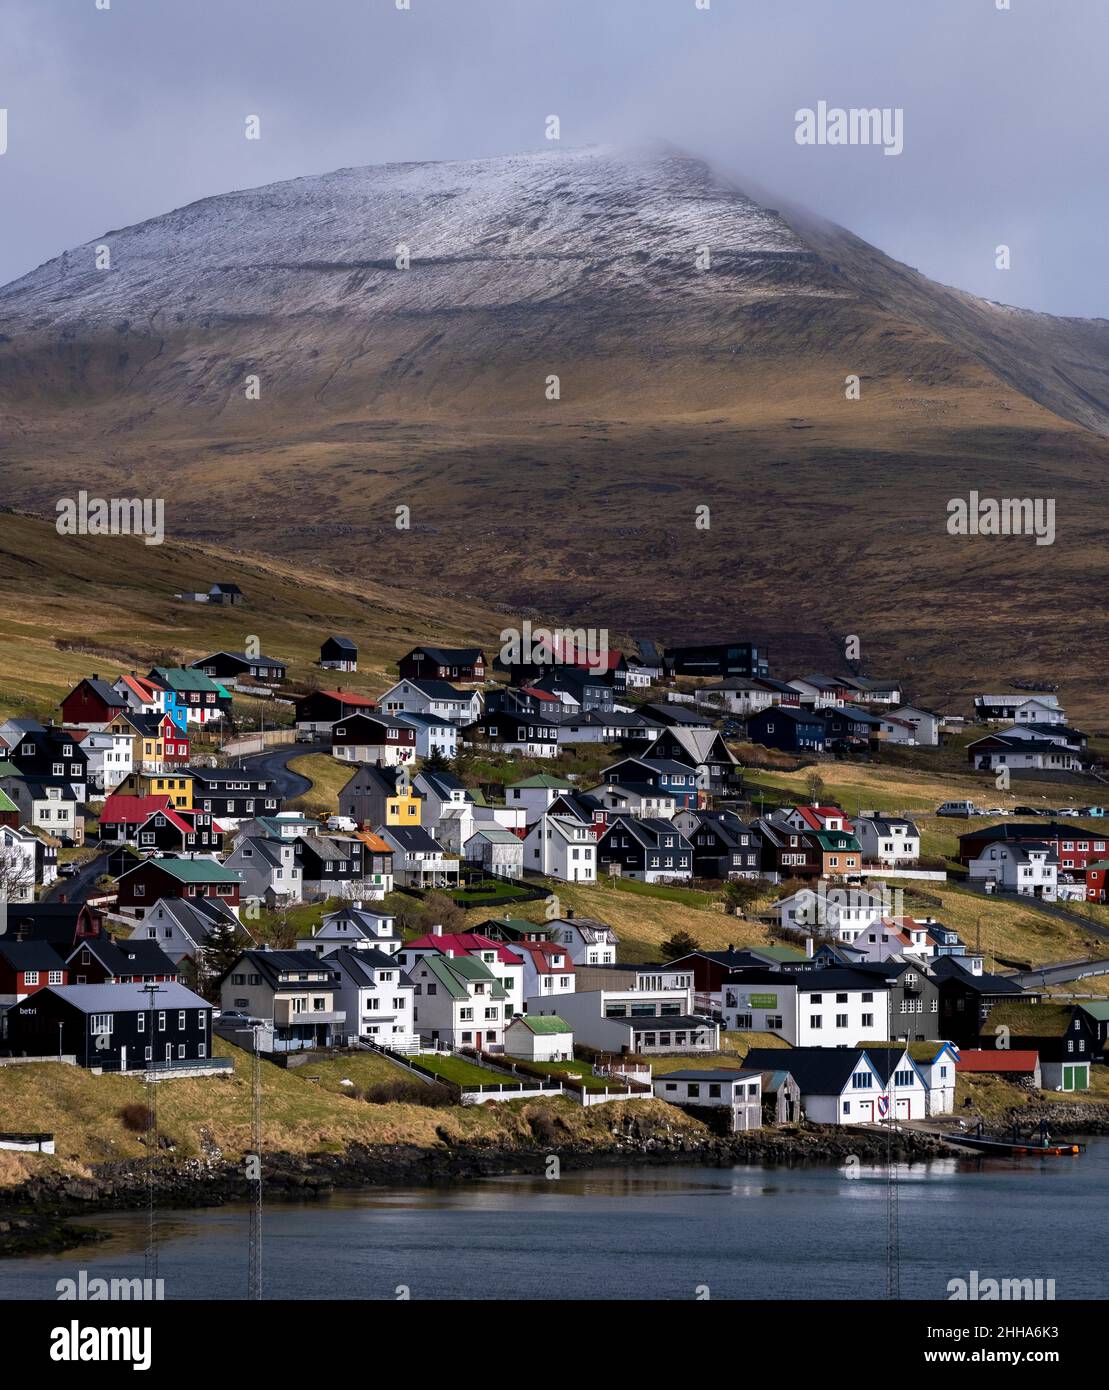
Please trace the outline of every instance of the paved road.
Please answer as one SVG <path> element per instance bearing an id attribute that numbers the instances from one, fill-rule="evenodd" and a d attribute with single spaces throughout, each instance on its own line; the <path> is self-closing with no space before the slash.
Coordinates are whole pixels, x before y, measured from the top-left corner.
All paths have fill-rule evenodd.
<path id="1" fill-rule="evenodd" d="M 1007 976 L 1024 987 L 1034 987 L 1067 982 L 1093 976 L 1109 974 L 1109 958 L 1093 958 L 1086 961 L 1066 962 L 1053 965 L 1046 965 L 1033 970 L 1016 972 Z"/>
<path id="2" fill-rule="evenodd" d="M 271 778 L 280 797 L 289 800 L 303 795 L 312 785 L 310 780 L 290 769 L 287 765 L 291 760 L 315 753 L 328 752 L 330 745 L 323 740 L 312 743 L 296 743 L 279 745 L 262 753 L 242 756 L 239 762 L 253 773 Z"/>
<path id="3" fill-rule="evenodd" d="M 64 895 L 67 902 L 84 902 L 93 892 L 97 878 L 106 871 L 109 855 L 105 853 L 98 856 L 81 867 L 79 873 L 70 877 L 60 877 L 41 900 L 47 902 L 59 902 Z"/>

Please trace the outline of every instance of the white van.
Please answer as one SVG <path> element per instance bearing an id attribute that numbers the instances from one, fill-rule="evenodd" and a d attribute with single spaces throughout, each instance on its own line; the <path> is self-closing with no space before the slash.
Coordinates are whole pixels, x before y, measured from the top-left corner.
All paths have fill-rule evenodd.
<path id="1" fill-rule="evenodd" d="M 945 802 L 936 809 L 937 816 L 960 817 L 968 818 L 982 813 L 972 800 L 954 800 Z"/>

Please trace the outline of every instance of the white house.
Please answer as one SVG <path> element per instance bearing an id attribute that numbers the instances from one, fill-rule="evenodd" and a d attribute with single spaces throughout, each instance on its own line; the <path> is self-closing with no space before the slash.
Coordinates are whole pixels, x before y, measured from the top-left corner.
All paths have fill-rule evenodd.
<path id="1" fill-rule="evenodd" d="M 657 787 L 646 784 L 623 785 L 607 782 L 589 789 L 589 793 L 604 810 L 615 815 L 627 815 L 649 819 L 672 820 L 676 814 L 677 804 L 675 795 Z"/>
<path id="2" fill-rule="evenodd" d="M 797 1047 L 849 1048 L 870 1039 L 888 1039 L 889 1033 L 887 1000 L 888 986 L 884 979 L 848 969 L 834 968 L 791 971 L 746 970 L 724 980 L 722 1015 L 724 1026 L 729 1031 L 774 1033 Z"/>
<path id="3" fill-rule="evenodd" d="M 393 876 L 397 885 L 422 889 L 436 887 L 457 887 L 459 875 L 459 861 L 449 857 L 444 849 L 427 830 L 417 826 L 378 826 L 374 833 L 388 845 L 393 852 Z"/>
<path id="4" fill-rule="evenodd" d="M 0 874 L 3 880 L 3 891 L 0 895 L 0 928 L 4 926 L 2 910 L 5 903 L 24 903 L 34 901 L 37 878 L 37 859 L 40 843 L 36 835 L 24 827 L 16 828 L 0 824 Z M 45 881 L 50 882 L 56 875 L 56 869 L 51 878 Z"/>
<path id="5" fill-rule="evenodd" d="M 87 758 L 88 789 L 93 794 L 110 792 L 133 771 L 134 737 L 129 734 L 107 731 L 89 731 L 79 736 L 73 735 Z"/>
<path id="6" fill-rule="evenodd" d="M 770 1048 L 752 1049 L 744 1060 L 745 1068 L 769 1071 L 786 1066 L 800 1087 L 804 1117 L 815 1124 L 847 1125 L 879 1122 L 891 1117 L 902 1120 L 924 1118 L 927 1112 L 926 1088 L 920 1073 L 902 1048 L 874 1048 L 871 1052 L 858 1048 L 803 1047 L 785 1052 Z"/>
<path id="7" fill-rule="evenodd" d="M 669 1072 L 654 1079 L 652 1085 L 656 1097 L 675 1105 L 731 1109 L 732 1115 L 731 1130 L 745 1131 L 762 1127 L 762 1072 L 728 1069 L 689 1069 Z"/>
<path id="8" fill-rule="evenodd" d="M 509 945 L 493 940 L 478 932 L 445 933 L 441 925 L 434 925 L 429 933 L 403 944 L 398 958 L 406 968 L 414 964 L 424 955 L 438 954 L 453 958 L 470 956 L 484 964 L 496 977 L 504 993 L 506 1004 L 506 1018 L 524 1012 L 524 961 L 515 944 Z"/>
<path id="9" fill-rule="evenodd" d="M 567 909 L 565 916 L 552 919 L 549 925 L 551 940 L 562 945 L 575 965 L 606 965 L 615 963 L 618 940 L 617 934 L 609 925 L 593 919 L 577 917 L 572 909 Z"/>
<path id="10" fill-rule="evenodd" d="M 597 841 L 589 829 L 568 817 L 544 815 L 530 827 L 524 843 L 524 869 L 568 882 L 596 882 Z"/>
<path id="11" fill-rule="evenodd" d="M 426 829 L 432 830 L 438 825 L 445 810 L 460 808 L 473 808 L 472 795 L 463 782 L 453 772 L 422 769 L 413 777 L 413 788 L 425 799 L 421 820 Z"/>
<path id="12" fill-rule="evenodd" d="M 976 769 L 993 771 L 1003 767 L 1010 770 L 1031 769 L 1058 771 L 1082 771 L 1082 760 L 1078 752 L 1055 738 L 1038 736 L 1031 730 L 1014 729 L 1010 732 L 991 734 L 968 745 L 968 756 Z"/>
<path id="13" fill-rule="evenodd" d="M 528 1016 L 557 1014 L 569 1023 L 577 1042 L 601 1050 L 618 1054 L 624 1051 L 640 1054 L 655 1054 L 719 1051 L 720 1025 L 711 1019 L 693 1012 L 691 988 L 659 988 L 648 989 L 624 988 L 574 991 L 554 999 L 537 996 L 527 1000 Z"/>
<path id="14" fill-rule="evenodd" d="M 852 822 L 853 831 L 859 843 L 864 863 L 891 867 L 908 865 L 917 861 L 920 853 L 920 835 L 915 823 L 908 818 L 876 813 L 858 816 Z"/>
<path id="15" fill-rule="evenodd" d="M 503 986 L 488 965 L 471 955 L 457 956 L 428 952 L 412 962 L 407 971 L 415 989 L 414 1023 L 422 1040 L 453 1049 L 468 1047 L 489 1051 L 503 1050 L 504 1030 L 512 1015 Z"/>
<path id="16" fill-rule="evenodd" d="M 908 1052 L 923 1082 L 926 1093 L 926 1115 L 948 1114 L 954 1111 L 956 1070 L 959 1051 L 952 1043 L 944 1040 L 931 1040 L 910 1043 Z"/>
<path id="17" fill-rule="evenodd" d="M 522 877 L 524 852 L 523 840 L 512 832 L 498 826 L 481 828 L 467 839 L 464 846 L 465 857 L 468 862 L 479 867 L 488 875 L 512 879 Z"/>
<path id="18" fill-rule="evenodd" d="M 713 684 L 700 687 L 695 693 L 695 701 L 699 708 L 723 712 L 741 719 L 760 712 L 780 701 L 780 693 L 749 679 L 732 677 Z"/>
<path id="19" fill-rule="evenodd" d="M 898 738 L 887 735 L 893 742 L 905 742 L 910 741 L 922 746 L 938 746 L 940 739 L 940 730 L 943 723 L 943 716 L 935 712 L 912 705 L 901 705 L 890 712 L 892 719 L 908 725 L 914 731 L 911 740 Z"/>
<path id="20" fill-rule="evenodd" d="M 398 720 L 415 731 L 416 739 L 415 745 L 417 755 L 422 761 L 437 755 L 449 760 L 453 759 L 458 752 L 459 734 L 459 725 L 437 715 L 410 711 L 401 716 L 397 716 Z"/>
<path id="21" fill-rule="evenodd" d="M 976 717 L 987 722 L 998 722 L 1066 724 L 1065 710 L 1060 706 L 1057 695 L 1049 693 L 1038 693 L 1034 696 L 1011 691 L 1003 694 L 988 694 L 975 697 L 974 704 Z"/>
<path id="22" fill-rule="evenodd" d="M 506 805 L 510 807 L 523 807 L 526 814 L 526 823 L 531 823 L 543 815 L 554 801 L 564 792 L 573 790 L 573 784 L 566 779 L 549 774 L 540 774 L 508 784 L 505 789 Z"/>
<path id="23" fill-rule="evenodd" d="M 815 888 L 806 888 L 778 900 L 774 907 L 774 912 L 783 929 L 805 936 L 820 931 L 850 943 L 873 922 L 889 912 L 889 899 L 867 889 L 821 885 Z"/>
<path id="24" fill-rule="evenodd" d="M 573 1060 L 573 1035 L 569 1025 L 557 1015 L 544 1016 L 523 1016 L 515 1018 L 505 1027 L 504 1050 L 507 1056 L 531 1062 L 550 1062 Z"/>
<path id="25" fill-rule="evenodd" d="M 575 965 L 562 944 L 551 941 L 521 942 L 514 943 L 512 950 L 522 959 L 524 976 L 523 989 L 525 1002 L 537 998 L 545 1002 L 556 1001 L 575 991 Z"/>
<path id="26" fill-rule="evenodd" d="M 357 949 L 378 949 L 387 954 L 397 954 L 403 945 L 403 934 L 395 925 L 394 916 L 369 910 L 358 900 L 322 917 L 321 924 L 314 928 L 310 947 L 319 955 L 325 955 L 335 950 L 346 948 Z"/>
<path id="27" fill-rule="evenodd" d="M 396 956 L 371 947 L 353 950 L 345 947 L 322 958 L 335 973 L 337 1005 L 345 1014 L 346 1040 L 348 1044 L 360 1039 L 405 1052 L 415 1051 L 419 1044 L 413 1019 L 415 990 L 413 983 L 399 964 Z"/>
<path id="28" fill-rule="evenodd" d="M 979 857 L 968 862 L 968 875 L 971 880 L 992 882 L 1002 889 L 1024 895 L 1054 900 L 1057 896 L 1059 860 L 1051 846 L 1044 842 L 1022 843 L 995 842 L 986 846 Z"/>
<path id="29" fill-rule="evenodd" d="M 446 681 L 435 679 L 405 680 L 399 681 L 381 695 L 379 705 L 383 713 L 412 713 L 433 715 L 459 725 L 471 723 L 481 715 L 482 697 L 479 691 L 460 691 Z"/>

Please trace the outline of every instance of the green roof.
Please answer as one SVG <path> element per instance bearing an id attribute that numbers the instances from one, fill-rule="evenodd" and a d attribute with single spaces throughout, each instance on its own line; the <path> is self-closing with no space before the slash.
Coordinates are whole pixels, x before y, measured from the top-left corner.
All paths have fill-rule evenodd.
<path id="1" fill-rule="evenodd" d="M 0 760 L 0 776 L 15 777 L 20 778 L 22 775 L 17 767 L 9 761 L 5 760 Z"/>
<path id="2" fill-rule="evenodd" d="M 1076 1007 L 1094 1019 L 1101 1021 L 1109 1021 L 1109 1001 L 1103 1002 L 1088 1001 L 1076 1004 Z"/>
<path id="3" fill-rule="evenodd" d="M 222 691 L 222 687 L 201 671 L 182 668 L 154 668 L 155 677 L 175 691 L 194 691 L 201 692 Z"/>
<path id="4" fill-rule="evenodd" d="M 986 1026 L 991 1033 L 998 1026 L 1008 1027 L 1013 1035 L 1028 1037 L 1062 1037 L 1068 1031 L 1073 1015 L 1073 1006 L 1060 1004 L 1020 1002 L 1013 1001 L 994 1005 L 989 1014 Z"/>
<path id="5" fill-rule="evenodd" d="M 818 841 L 824 850 L 831 852 L 841 850 L 846 852 L 855 851 L 860 851 L 860 846 L 856 837 L 852 834 L 834 831 L 809 831 Z"/>
<path id="6" fill-rule="evenodd" d="M 748 948 L 761 955 L 765 955 L 778 960 L 785 961 L 804 960 L 808 959 L 804 952 L 796 949 L 782 946 L 760 946 Z"/>
<path id="7" fill-rule="evenodd" d="M 538 774 L 531 777 L 509 784 L 510 788 L 533 789 L 549 789 L 566 790 L 572 788 L 573 783 L 566 779 L 549 774 Z"/>
<path id="8" fill-rule="evenodd" d="M 494 984 L 489 997 L 500 1000 L 507 997 L 502 985 L 483 962 L 471 956 L 456 956 L 450 957 L 440 954 L 429 954 L 421 956 L 421 963 L 426 964 L 452 997 L 458 999 L 466 999 L 470 994 L 463 981 L 488 981 Z"/>
<path id="9" fill-rule="evenodd" d="M 564 1033 L 572 1032 L 570 1025 L 559 1016 L 544 1016 L 519 1016 L 512 1022 L 520 1023 L 528 1027 L 530 1031 L 538 1035 Z"/>
<path id="10" fill-rule="evenodd" d="M 481 835 L 492 843 L 507 844 L 505 843 L 523 844 L 520 838 L 511 831 L 503 828 L 487 828 L 483 827 L 474 831 L 474 836 Z"/>
<path id="11" fill-rule="evenodd" d="M 154 864 L 184 883 L 202 883 L 219 882 L 236 883 L 241 881 L 238 874 L 221 864 L 209 859 L 182 859 L 170 857 L 162 857 L 142 862 Z M 134 869 L 128 869 L 126 873 L 134 872 Z"/>
<path id="12" fill-rule="evenodd" d="M 0 790 L 0 812 L 12 812 L 18 810 L 16 804 L 8 797 L 6 793 Z"/>

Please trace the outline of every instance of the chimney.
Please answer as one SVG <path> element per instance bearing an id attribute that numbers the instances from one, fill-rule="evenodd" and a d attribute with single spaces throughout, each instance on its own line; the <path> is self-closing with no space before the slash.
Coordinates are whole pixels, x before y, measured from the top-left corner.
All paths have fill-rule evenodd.
<path id="1" fill-rule="evenodd" d="M 568 907 L 565 912 L 565 916 L 567 920 L 573 920 L 574 916 L 574 909 Z"/>
<path id="2" fill-rule="evenodd" d="M 814 941 L 812 937 L 807 937 L 805 940 L 805 953 L 807 957 L 812 958 L 814 954 Z"/>
<path id="3" fill-rule="evenodd" d="M 355 900 L 352 904 L 353 909 L 361 910 L 363 906 L 362 900 Z"/>
<path id="4" fill-rule="evenodd" d="M 452 948 L 448 948 L 445 950 L 445 954 L 448 959 L 453 959 L 455 954 Z"/>
<path id="5" fill-rule="evenodd" d="M 436 924 L 431 927 L 431 934 L 437 936 L 442 936 L 444 933 L 442 924 Z"/>

